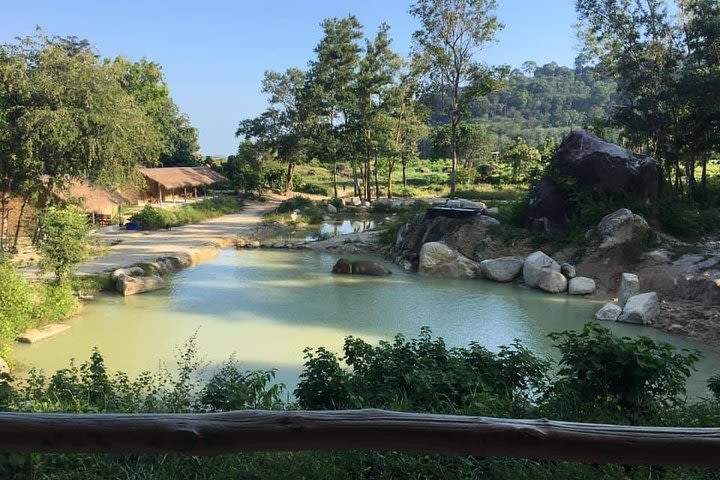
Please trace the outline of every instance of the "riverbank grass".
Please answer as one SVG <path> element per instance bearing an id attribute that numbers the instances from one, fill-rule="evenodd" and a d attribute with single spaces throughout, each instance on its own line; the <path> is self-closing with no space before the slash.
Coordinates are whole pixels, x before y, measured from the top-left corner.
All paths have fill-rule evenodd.
<path id="1" fill-rule="evenodd" d="M 139 212 L 133 215 L 130 220 L 137 223 L 142 230 L 155 230 L 197 223 L 224 215 L 240 212 L 244 205 L 241 199 L 234 197 L 216 197 L 206 199 L 174 209 L 167 209 L 147 205 Z"/>

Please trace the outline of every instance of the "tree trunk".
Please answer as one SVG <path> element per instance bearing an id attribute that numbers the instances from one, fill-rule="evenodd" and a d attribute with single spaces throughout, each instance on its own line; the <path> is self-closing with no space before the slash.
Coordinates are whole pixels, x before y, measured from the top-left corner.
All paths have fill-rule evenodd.
<path id="1" fill-rule="evenodd" d="M 457 127 L 460 120 L 454 112 L 451 126 L 451 134 L 452 164 L 452 168 L 450 180 L 450 197 L 455 199 L 456 193 L 456 175 L 458 158 L 457 153 Z"/>
<path id="2" fill-rule="evenodd" d="M 5 249 L 5 236 L 6 222 L 7 208 L 9 201 L 9 191 L 4 191 L 0 193 L 0 252 L 3 252 Z"/>
<path id="3" fill-rule="evenodd" d="M 406 159 L 403 155 L 402 160 L 402 180 L 403 188 L 406 189 L 407 187 L 406 168 L 407 164 Z"/>
<path id="4" fill-rule="evenodd" d="M 17 248 L 22 219 L 26 206 L 29 200 L 29 195 L 23 195 L 23 201 L 20 208 L 17 222 L 14 235 L 13 242 L 12 250 L 17 253 Z"/>
<path id="5" fill-rule="evenodd" d="M 379 156 L 375 155 L 374 160 L 374 172 L 375 188 L 376 200 L 380 198 L 379 180 L 378 165 L 378 157 Z"/>
<path id="6" fill-rule="evenodd" d="M 287 171 L 285 189 L 285 193 L 287 193 L 290 189 L 292 185 L 292 182 L 294 174 L 295 166 L 295 162 L 293 161 L 289 161 L 288 163 L 288 167 Z"/>
<path id="7" fill-rule="evenodd" d="M 702 185 L 702 197 L 703 205 L 706 206 L 708 197 L 707 196 L 707 173 L 708 153 L 705 153 L 702 160 L 701 187 Z"/>
<path id="8" fill-rule="evenodd" d="M 357 161 L 353 161 L 352 167 L 353 169 L 353 196 L 358 196 L 360 195 L 360 191 L 357 166 Z"/>

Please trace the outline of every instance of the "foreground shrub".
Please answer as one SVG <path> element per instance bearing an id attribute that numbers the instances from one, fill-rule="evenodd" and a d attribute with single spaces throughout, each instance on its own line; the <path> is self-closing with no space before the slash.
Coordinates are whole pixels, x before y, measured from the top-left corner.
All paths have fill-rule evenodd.
<path id="1" fill-rule="evenodd" d="M 693 369 L 693 365 L 700 359 L 699 352 L 686 350 L 678 351 L 670 344 L 656 342 L 648 337 L 632 338 L 615 336 L 607 329 L 595 323 L 588 323 L 580 332 L 570 331 L 550 334 L 561 354 L 557 378 L 545 394 L 550 408 L 564 408 L 563 418 L 583 419 L 597 411 L 617 413 L 621 415 L 643 419 L 656 418 L 668 409 L 681 405 L 685 400 L 685 384 Z"/>
<path id="2" fill-rule="evenodd" d="M 67 278 L 71 270 L 88 256 L 90 243 L 88 238 L 90 227 L 86 215 L 73 205 L 63 207 L 50 207 L 42 216 L 40 221 L 41 235 L 39 243 L 39 248 L 41 255 L 40 267 L 45 271 L 53 271 L 58 282 L 63 283 Z"/>
<path id="3" fill-rule="evenodd" d="M 0 356 L 7 358 L 10 352 L 11 346 L 17 335 L 28 329 L 33 324 L 35 316 L 34 311 L 34 293 L 32 288 L 28 283 L 15 269 L 9 262 L 0 260 Z"/>

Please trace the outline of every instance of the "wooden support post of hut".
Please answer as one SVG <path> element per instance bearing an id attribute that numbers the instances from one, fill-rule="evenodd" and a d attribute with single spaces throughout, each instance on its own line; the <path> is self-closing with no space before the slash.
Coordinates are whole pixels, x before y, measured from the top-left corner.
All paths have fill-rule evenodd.
<path id="1" fill-rule="evenodd" d="M 202 189 L 207 186 L 229 181 L 224 176 L 206 167 L 166 167 L 164 168 L 143 168 L 139 170 L 147 182 L 147 195 L 151 196 L 156 192 L 161 204 L 164 197 L 172 196 L 174 203 L 176 191 L 182 188 L 185 201 L 187 201 L 188 189 L 191 188 L 195 199 L 198 195 L 198 188 Z"/>

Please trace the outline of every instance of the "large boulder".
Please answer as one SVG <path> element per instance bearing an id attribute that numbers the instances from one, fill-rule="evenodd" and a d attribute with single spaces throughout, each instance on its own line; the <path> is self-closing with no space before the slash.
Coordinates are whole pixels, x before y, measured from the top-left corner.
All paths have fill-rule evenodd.
<path id="1" fill-rule="evenodd" d="M 593 279 L 585 277 L 575 277 L 570 279 L 568 283 L 568 293 L 572 295 L 585 295 L 594 293 L 596 286 L 595 282 Z"/>
<path id="2" fill-rule="evenodd" d="M 622 208 L 604 217 L 597 226 L 596 232 L 600 240 L 599 249 L 605 249 L 610 248 L 630 242 L 639 242 L 643 240 L 651 230 L 650 227 L 643 217 L 633 213 L 628 209 Z"/>
<path id="3" fill-rule="evenodd" d="M 114 281 L 117 281 L 120 277 L 125 276 L 141 276 L 145 273 L 142 267 L 136 266 L 125 268 L 119 268 L 113 271 L 110 278 Z"/>
<path id="4" fill-rule="evenodd" d="M 574 278 L 577 276 L 575 267 L 569 263 L 564 263 L 562 264 L 561 265 L 561 273 L 569 279 L 569 280 Z"/>
<path id="5" fill-rule="evenodd" d="M 577 204 L 572 200 L 569 189 L 559 185 L 555 179 L 560 178 L 569 180 L 573 190 L 582 190 L 594 192 L 602 196 L 608 196 L 618 193 L 628 194 L 649 205 L 657 198 L 660 181 L 660 173 L 659 164 L 650 157 L 631 152 L 617 145 L 606 142 L 584 130 L 575 130 L 562 143 L 551 161 L 550 173 L 541 179 L 535 187 L 528 211 L 527 221 L 530 226 L 550 232 L 563 229 L 566 225 L 566 219 L 576 212 Z"/>
<path id="6" fill-rule="evenodd" d="M 483 278 L 498 282 L 510 282 L 519 274 L 523 267 L 524 260 L 519 257 L 509 256 L 495 259 L 484 260 L 480 262 L 480 271 Z"/>
<path id="7" fill-rule="evenodd" d="M 624 307 L 627 303 L 628 299 L 640 293 L 640 287 L 639 278 L 637 275 L 630 273 L 622 273 L 621 282 L 618 291 L 618 303 L 620 307 Z"/>
<path id="8" fill-rule="evenodd" d="M 618 319 L 619 322 L 632 323 L 647 325 L 654 322 L 659 313 L 659 300 L 656 292 L 650 292 L 630 297 L 625 305 L 621 314 Z"/>
<path id="9" fill-rule="evenodd" d="M 122 276 L 118 279 L 116 285 L 117 289 L 122 295 L 127 296 L 166 288 L 162 277 L 155 275 L 141 277 Z"/>
<path id="10" fill-rule="evenodd" d="M 327 209 L 329 213 L 333 214 L 337 214 L 338 210 L 337 209 L 334 205 L 329 203 L 328 205 L 327 203 Z"/>
<path id="11" fill-rule="evenodd" d="M 550 271 L 554 271 L 560 273 L 561 267 L 556 261 L 541 251 L 537 251 L 527 257 L 524 262 L 523 267 L 523 278 L 526 284 L 531 287 L 534 288 L 538 287 L 540 281 L 545 272 Z"/>
<path id="12" fill-rule="evenodd" d="M 345 258 L 342 258 L 337 261 L 332 270 L 332 274 L 347 274 L 358 275 L 381 276 L 386 276 L 391 274 L 391 271 L 378 262 L 365 260 L 351 261 Z"/>
<path id="13" fill-rule="evenodd" d="M 622 308 L 614 303 L 607 303 L 595 313 L 595 319 L 603 321 L 616 321 L 622 312 Z"/>
<path id="14" fill-rule="evenodd" d="M 428 242 L 423 245 L 420 251 L 419 260 L 419 273 L 451 278 L 476 278 L 479 273 L 479 265 L 455 250 L 440 242 Z"/>
<path id="15" fill-rule="evenodd" d="M 537 288 L 549 293 L 558 293 L 565 292 L 568 287 L 568 279 L 558 271 L 549 269 L 543 271 L 539 278 Z"/>

